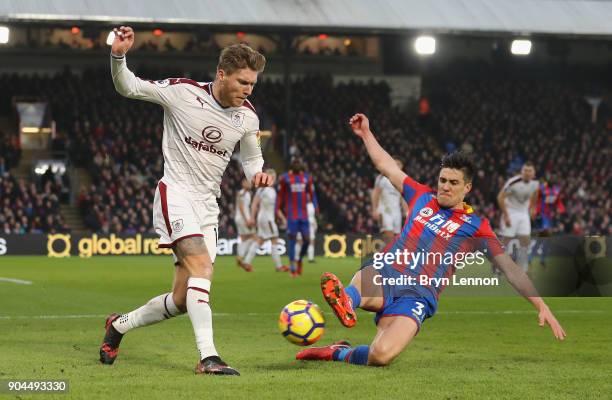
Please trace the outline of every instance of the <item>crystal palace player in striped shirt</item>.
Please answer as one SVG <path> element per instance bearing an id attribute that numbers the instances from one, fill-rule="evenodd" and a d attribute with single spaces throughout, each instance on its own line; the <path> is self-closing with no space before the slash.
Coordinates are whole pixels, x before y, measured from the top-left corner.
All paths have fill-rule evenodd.
<path id="1" fill-rule="evenodd" d="M 527 275 L 505 253 L 486 219 L 478 217 L 463 200 L 470 190 L 474 164 L 467 155 L 459 152 L 449 154 L 443 158 L 439 174 L 437 191 L 416 182 L 402 171 L 391 157 L 379 144 L 370 130 L 368 118 L 362 114 L 357 114 L 350 119 L 351 127 L 355 134 L 362 138 L 368 153 L 377 169 L 400 191 L 410 210 L 400 236 L 386 248 L 385 256 L 400 251 L 433 253 L 438 252 L 456 254 L 481 249 L 495 262 L 518 292 L 529 300 L 538 311 L 540 327 L 549 324 L 556 338 L 565 339 L 565 332 L 543 300 L 538 295 Z M 367 262 L 354 276 L 350 285 L 345 289 L 334 274 L 327 272 L 321 277 L 321 286 L 324 297 L 344 326 L 351 327 L 356 323 L 355 308 L 376 312 L 377 333 L 371 344 L 354 347 L 344 341 L 324 347 L 306 349 L 297 354 L 296 359 L 345 361 L 354 364 L 379 366 L 388 364 L 404 350 L 418 332 L 424 320 L 433 316 L 437 307 L 438 298 L 443 286 L 423 282 L 421 277 L 430 278 L 452 277 L 457 263 L 447 262 L 429 258 L 417 260 L 413 258 L 410 262 L 394 260 L 377 264 Z"/>
<path id="2" fill-rule="evenodd" d="M 540 183 L 537 193 L 536 210 L 536 230 L 539 237 L 547 237 L 554 233 L 556 218 L 559 214 L 565 213 L 565 207 L 561 198 L 561 186 L 555 183 L 553 178 Z M 531 251 L 529 258 L 530 262 L 539 250 L 540 256 L 540 264 L 544 267 L 547 254 L 547 239 L 539 239 Z"/>
<path id="3" fill-rule="evenodd" d="M 280 220 L 287 220 L 288 244 L 288 252 L 290 263 L 290 269 L 292 276 L 302 275 L 302 260 L 308 249 L 310 239 L 308 214 L 307 211 L 307 203 L 312 202 L 315 209 L 315 214 L 318 213 L 318 205 L 313 182 L 312 176 L 304 171 L 303 163 L 299 157 L 293 157 L 290 166 L 290 170 L 279 177 L 279 188 L 276 203 L 276 212 Z M 302 244 L 297 260 L 295 252 L 297 232 L 300 232 L 302 239 Z"/>

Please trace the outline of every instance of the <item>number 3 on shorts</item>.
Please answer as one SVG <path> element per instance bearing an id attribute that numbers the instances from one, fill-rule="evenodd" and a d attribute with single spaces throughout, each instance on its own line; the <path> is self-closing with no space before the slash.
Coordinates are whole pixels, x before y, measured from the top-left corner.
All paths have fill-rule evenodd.
<path id="1" fill-rule="evenodd" d="M 411 310 L 412 314 L 416 316 L 421 322 L 423 319 L 423 310 L 425 306 L 422 302 L 418 302 L 418 301 L 413 304 L 417 305 Z"/>

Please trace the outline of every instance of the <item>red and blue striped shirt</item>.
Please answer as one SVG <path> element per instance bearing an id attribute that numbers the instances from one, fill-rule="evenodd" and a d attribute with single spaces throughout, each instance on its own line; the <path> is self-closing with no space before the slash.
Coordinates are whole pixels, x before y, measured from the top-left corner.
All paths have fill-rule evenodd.
<path id="1" fill-rule="evenodd" d="M 312 202 L 316 210 L 318 210 L 318 205 L 317 198 L 315 193 L 313 180 L 310 174 L 303 172 L 296 174 L 290 171 L 281 175 L 279 179 L 279 186 L 275 209 L 276 212 L 280 209 L 284 212 L 287 219 L 291 221 L 298 220 L 308 220 L 307 207 L 308 201 Z"/>
<path id="2" fill-rule="evenodd" d="M 537 203 L 537 214 L 549 218 L 553 218 L 553 207 L 557 213 L 565 213 L 565 208 L 561 200 L 561 194 L 560 196 L 561 189 L 559 185 L 548 185 L 548 183 L 544 182 L 539 187 Z"/>
<path id="3" fill-rule="evenodd" d="M 471 207 L 464 203 L 462 209 L 442 208 L 439 204 L 434 190 L 426 185 L 419 184 L 410 177 L 406 177 L 403 183 L 402 195 L 409 206 L 410 211 L 401 233 L 385 251 L 391 253 L 407 251 L 414 254 L 423 253 L 421 260 L 398 264 L 396 259 L 390 266 L 394 269 L 396 274 L 412 275 L 420 282 L 419 275 L 425 275 L 429 278 L 451 278 L 455 271 L 459 253 L 467 254 L 471 252 L 481 251 L 484 257 L 491 259 L 503 252 L 503 248 L 492 229 L 489 221 L 476 215 Z M 418 284 L 398 290 L 391 296 L 417 295 L 429 299 L 432 304 L 436 302 L 445 285 L 422 285 Z M 445 257 L 436 258 L 433 254 L 454 254 L 452 263 Z"/>

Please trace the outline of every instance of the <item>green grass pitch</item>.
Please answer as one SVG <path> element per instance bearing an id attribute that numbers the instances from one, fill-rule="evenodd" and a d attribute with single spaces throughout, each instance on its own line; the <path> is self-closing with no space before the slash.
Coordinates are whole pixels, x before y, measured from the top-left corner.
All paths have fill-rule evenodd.
<path id="1" fill-rule="evenodd" d="M 184 399 L 214 398 L 219 399 L 401 398 L 420 399 L 594 399 L 609 398 L 612 388 L 612 298 L 556 298 L 547 300 L 569 335 L 565 342 L 556 342 L 548 328 L 538 328 L 536 313 L 526 301 L 518 297 L 488 297 L 442 296 L 437 316 L 425 322 L 422 330 L 406 351 L 388 368 L 372 368 L 325 362 L 298 362 L 293 357 L 300 348 L 284 340 L 277 330 L 277 318 L 282 306 L 298 298 L 310 299 L 319 304 L 326 315 L 327 331 L 319 343 L 324 344 L 340 339 L 348 339 L 354 344 L 369 343 L 375 332 L 371 314 L 359 311 L 357 327 L 349 330 L 342 327 L 325 304 L 319 291 L 318 278 L 321 272 L 331 270 L 347 281 L 359 263 L 354 259 L 317 259 L 317 264 L 305 264 L 305 275 L 298 280 L 273 270 L 268 256 L 255 259 L 255 272 L 247 273 L 235 266 L 233 257 L 218 257 L 211 294 L 216 345 L 222 357 L 241 372 L 241 377 L 196 376 L 193 372 L 197 357 L 190 321 L 184 316 L 130 332 L 124 339 L 118 359 L 113 366 L 99 365 L 98 350 L 103 334 L 104 315 L 114 311 L 125 312 L 139 306 L 152 297 L 170 289 L 173 269 L 170 257 L 111 257 L 56 259 L 41 257 L 1 257 L 0 277 L 33 281 L 29 285 L 0 281 L 0 379 L 68 379 L 70 386 L 69 394 L 43 395 L 44 398 L 107 399 L 111 398 Z M 38 395 L 18 394 L 19 398 L 43 398 Z"/>

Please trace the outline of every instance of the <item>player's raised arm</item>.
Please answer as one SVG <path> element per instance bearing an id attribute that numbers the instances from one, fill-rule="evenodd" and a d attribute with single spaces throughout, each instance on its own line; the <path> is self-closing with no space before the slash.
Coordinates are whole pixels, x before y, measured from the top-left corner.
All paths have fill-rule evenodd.
<path id="1" fill-rule="evenodd" d="M 403 191 L 403 182 L 407 175 L 400 169 L 395 161 L 380 145 L 370 130 L 368 118 L 363 114 L 358 113 L 350 118 L 349 123 L 354 133 L 362 139 L 366 147 L 367 152 L 378 171 L 389 179 L 394 186 L 402 193 Z"/>
<path id="2" fill-rule="evenodd" d="M 162 105 L 170 105 L 176 96 L 176 86 L 170 85 L 170 81 L 166 80 L 154 82 L 137 78 L 133 72 L 128 69 L 125 55 L 132 48 L 134 41 L 134 30 L 130 27 L 122 26 L 114 30 L 115 34 L 111 49 L 111 72 L 113 83 L 117 92 L 123 96 L 134 99 L 138 99 L 153 102 Z"/>

